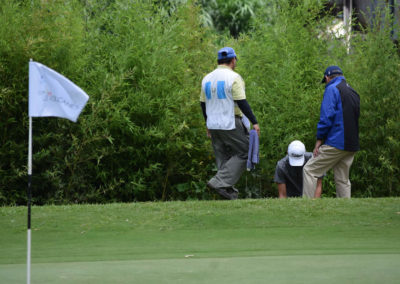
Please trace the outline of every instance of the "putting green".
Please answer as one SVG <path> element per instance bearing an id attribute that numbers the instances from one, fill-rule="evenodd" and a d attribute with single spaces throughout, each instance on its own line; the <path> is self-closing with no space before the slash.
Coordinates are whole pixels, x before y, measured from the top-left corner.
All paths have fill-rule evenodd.
<path id="1" fill-rule="evenodd" d="M 221 258 L 198 258 L 194 255 L 183 259 L 166 259 L 121 261 L 79 262 L 55 263 L 46 263 L 34 264 L 32 268 L 32 283 L 184 283 L 397 283 L 400 278 L 400 272 L 398 268 L 400 261 L 400 254 L 364 254 L 362 255 L 312 255 L 278 256 L 241 257 Z M 1 283 L 25 283 L 25 265 L 15 264 L 0 266 L 0 275 Z"/>
<path id="2" fill-rule="evenodd" d="M 332 199 L 310 200 L 297 199 L 287 200 L 255 200 L 149 203 L 33 207 L 32 252 L 32 283 L 378 283 L 398 283 L 400 256 L 400 198 L 382 199 L 358 199 L 344 200 Z M 24 283 L 26 275 L 26 207 L 2 207 L 0 213 L 0 283 Z"/>

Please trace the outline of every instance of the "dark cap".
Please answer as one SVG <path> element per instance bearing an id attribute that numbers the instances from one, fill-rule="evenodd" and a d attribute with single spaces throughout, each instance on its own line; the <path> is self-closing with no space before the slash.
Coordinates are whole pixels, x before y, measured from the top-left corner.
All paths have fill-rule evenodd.
<path id="1" fill-rule="evenodd" d="M 340 67 L 336 66 L 331 66 L 327 67 L 324 73 L 324 76 L 321 83 L 325 83 L 326 81 L 326 80 L 325 76 L 329 76 L 327 77 L 334 75 L 342 75 L 343 73 Z"/>
<path id="2" fill-rule="evenodd" d="M 224 59 L 228 59 L 235 58 L 237 57 L 233 48 L 229 47 L 224 47 L 218 51 L 218 60 Z"/>

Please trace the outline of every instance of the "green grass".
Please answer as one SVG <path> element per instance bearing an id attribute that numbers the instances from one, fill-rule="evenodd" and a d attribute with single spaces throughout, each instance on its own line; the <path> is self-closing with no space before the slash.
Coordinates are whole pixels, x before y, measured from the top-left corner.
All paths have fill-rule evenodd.
<path id="1" fill-rule="evenodd" d="M 379 199 L 326 199 L 314 200 L 292 199 L 283 200 L 273 199 L 256 200 L 165 202 L 98 205 L 48 206 L 32 207 L 32 283 L 39 283 L 355 283 L 397 283 L 400 278 L 400 198 Z M 1 207 L 0 212 L 0 283 L 21 283 L 25 282 L 26 260 L 26 207 Z"/>

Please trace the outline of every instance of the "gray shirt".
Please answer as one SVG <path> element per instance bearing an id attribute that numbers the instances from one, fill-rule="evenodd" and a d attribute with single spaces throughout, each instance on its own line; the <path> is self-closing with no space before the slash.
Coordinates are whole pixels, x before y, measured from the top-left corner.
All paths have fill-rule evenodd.
<path id="1" fill-rule="evenodd" d="M 286 184 L 286 191 L 287 197 L 301 197 L 303 190 L 303 167 L 312 156 L 312 153 L 306 151 L 305 156 L 305 160 L 303 166 L 290 166 L 289 161 L 289 157 L 287 155 L 277 163 L 274 179 L 274 182 L 279 183 Z"/>

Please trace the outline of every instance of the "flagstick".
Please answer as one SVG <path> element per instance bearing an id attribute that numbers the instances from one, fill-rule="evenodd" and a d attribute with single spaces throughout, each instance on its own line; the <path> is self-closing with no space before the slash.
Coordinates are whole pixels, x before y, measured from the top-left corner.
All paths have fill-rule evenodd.
<path id="1" fill-rule="evenodd" d="M 28 215 L 27 250 L 27 283 L 30 284 L 31 272 L 31 200 L 32 192 L 31 188 L 32 178 L 32 117 L 54 116 L 59 117 L 66 118 L 76 123 L 77 118 L 88 101 L 89 97 L 81 88 L 77 86 L 67 78 L 46 66 L 41 64 L 30 59 L 29 66 L 29 103 L 28 107 L 29 125 L 29 138 L 28 161 Z M 53 95 L 58 98 L 54 101 L 43 101 L 43 94 L 48 95 Z M 67 107 L 67 111 L 59 111 L 61 103 L 63 107 Z M 54 85 L 50 83 L 54 81 L 58 83 Z M 46 115 L 42 114 L 44 108 Z"/>
<path id="2" fill-rule="evenodd" d="M 27 284 L 30 284 L 31 268 L 31 195 L 32 169 L 32 118 L 33 117 L 29 116 L 29 136 L 28 157 L 28 209 L 27 242 Z"/>

